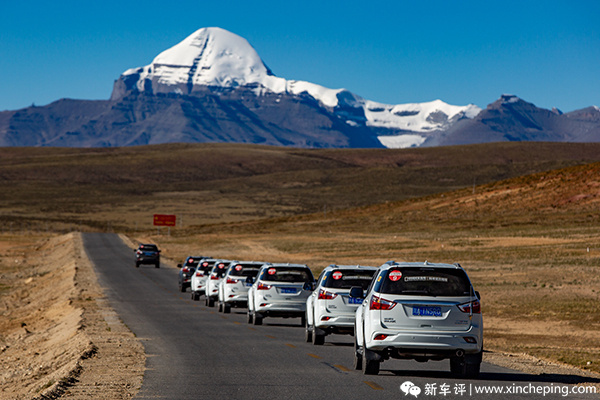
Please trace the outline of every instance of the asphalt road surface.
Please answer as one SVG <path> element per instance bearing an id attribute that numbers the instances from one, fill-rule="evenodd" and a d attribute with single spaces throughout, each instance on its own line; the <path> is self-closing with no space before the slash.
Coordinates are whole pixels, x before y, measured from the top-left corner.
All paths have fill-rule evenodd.
<path id="1" fill-rule="evenodd" d="M 390 360 L 381 364 L 381 373 L 376 376 L 367 376 L 353 369 L 353 337 L 334 335 L 326 337 L 325 346 L 315 346 L 304 341 L 304 328 L 300 326 L 300 319 L 265 318 L 263 326 L 247 325 L 245 309 L 233 309 L 231 314 L 219 314 L 216 308 L 206 308 L 203 299 L 193 302 L 189 292 L 180 293 L 177 286 L 177 269 L 164 266 L 158 269 L 151 265 L 134 268 L 134 252 L 114 234 L 84 233 L 84 245 L 110 303 L 128 327 L 142 340 L 148 357 L 142 387 L 137 399 L 330 399 L 477 399 L 481 398 L 504 399 L 572 398 L 591 399 L 596 395 L 569 393 L 567 397 L 562 390 L 573 390 L 566 376 L 530 375 L 484 363 L 479 380 L 458 379 L 449 374 L 449 361 L 421 363 L 410 361 Z M 502 390 L 506 393 L 484 395 L 476 392 L 487 388 Z M 408 381 L 418 388 L 404 393 L 399 386 Z M 542 397 L 543 390 L 556 392 Z M 403 389 L 410 388 L 411 384 L 404 384 Z"/>

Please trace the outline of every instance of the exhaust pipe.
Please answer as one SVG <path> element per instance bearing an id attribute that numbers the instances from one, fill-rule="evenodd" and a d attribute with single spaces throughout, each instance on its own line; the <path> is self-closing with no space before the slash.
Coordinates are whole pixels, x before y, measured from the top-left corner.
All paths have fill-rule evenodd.
<path id="1" fill-rule="evenodd" d="M 457 358 L 458 357 L 463 357 L 464 355 L 464 350 L 460 349 L 458 350 L 457 350 L 455 354 Z"/>

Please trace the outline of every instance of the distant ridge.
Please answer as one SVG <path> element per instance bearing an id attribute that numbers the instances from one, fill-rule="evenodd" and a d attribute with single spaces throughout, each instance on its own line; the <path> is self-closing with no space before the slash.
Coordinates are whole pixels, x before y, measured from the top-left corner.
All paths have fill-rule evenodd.
<path id="1" fill-rule="evenodd" d="M 543 110 L 512 95 L 503 95 L 484 110 L 474 105 L 454 106 L 439 100 L 423 103 L 389 105 L 367 100 L 344 89 L 331 89 L 309 82 L 290 80 L 275 76 L 246 39 L 220 28 L 213 27 L 199 29 L 179 43 L 157 55 L 149 65 L 128 69 L 115 81 L 111 98 L 105 101 L 95 101 L 63 99 L 42 107 L 31 107 L 20 110 L 0 112 L 0 146 L 114 147 L 178 142 L 191 143 L 229 142 L 312 148 L 399 148 L 507 141 L 554 141 L 583 142 L 600 141 L 600 111 L 597 106 L 562 114 L 559 110 Z"/>

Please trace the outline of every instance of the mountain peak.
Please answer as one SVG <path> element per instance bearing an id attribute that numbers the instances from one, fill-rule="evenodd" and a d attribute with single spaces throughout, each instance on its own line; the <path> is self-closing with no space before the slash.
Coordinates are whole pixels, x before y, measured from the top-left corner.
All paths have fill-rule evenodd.
<path id="1" fill-rule="evenodd" d="M 227 87 L 236 87 L 260 82 L 273 74 L 263 62 L 253 47 L 243 38 L 222 28 L 213 27 L 199 29 L 179 43 L 156 56 L 150 65 L 143 67 L 130 69 L 124 72 L 117 84 L 121 82 L 121 88 L 116 85 L 112 97 L 113 99 L 121 97 L 127 92 L 133 90 L 157 93 L 167 93 L 190 94 L 194 88 L 200 86 Z"/>

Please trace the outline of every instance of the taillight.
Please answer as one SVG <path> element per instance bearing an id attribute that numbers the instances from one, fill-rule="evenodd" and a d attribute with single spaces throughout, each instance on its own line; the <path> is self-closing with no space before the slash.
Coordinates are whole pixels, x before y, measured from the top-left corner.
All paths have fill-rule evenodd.
<path id="1" fill-rule="evenodd" d="M 318 295 L 318 299 L 327 300 L 329 300 L 333 299 L 338 296 L 337 295 L 336 293 L 333 293 L 320 289 Z"/>
<path id="2" fill-rule="evenodd" d="M 476 314 L 480 314 L 481 312 L 481 306 L 479 300 L 475 300 L 475 301 L 465 303 L 458 305 L 458 307 L 462 312 L 472 314 L 470 313 Z M 472 306 L 472 312 L 471 309 L 471 304 Z"/>
<path id="3" fill-rule="evenodd" d="M 235 284 L 239 281 L 237 279 L 233 279 L 228 277 L 226 280 L 226 283 L 229 284 Z"/>
<path id="4" fill-rule="evenodd" d="M 370 303 L 370 307 L 368 307 L 372 310 L 389 310 L 393 309 L 396 305 L 396 303 L 384 299 L 377 296 L 372 296 Z"/>
<path id="5" fill-rule="evenodd" d="M 271 285 L 267 285 L 262 283 L 259 283 L 257 286 L 257 290 L 269 290 L 271 287 Z"/>
<path id="6" fill-rule="evenodd" d="M 199 277 L 203 276 L 202 272 L 196 272 L 195 276 L 196 275 L 198 277 Z"/>
<path id="7" fill-rule="evenodd" d="M 211 275 L 210 279 L 213 280 L 217 280 L 220 278 L 216 275 Z"/>
<path id="8" fill-rule="evenodd" d="M 385 334 L 379 334 L 374 337 L 374 340 L 383 340 L 387 338 L 389 336 Z"/>

